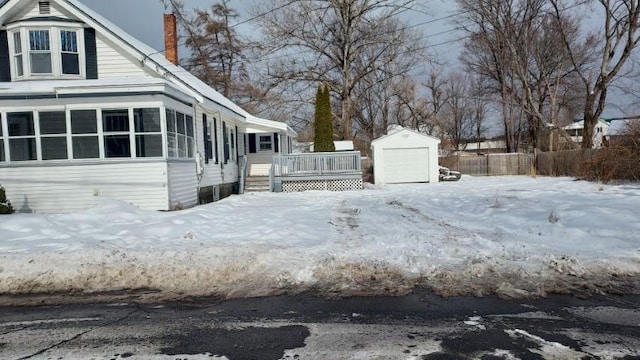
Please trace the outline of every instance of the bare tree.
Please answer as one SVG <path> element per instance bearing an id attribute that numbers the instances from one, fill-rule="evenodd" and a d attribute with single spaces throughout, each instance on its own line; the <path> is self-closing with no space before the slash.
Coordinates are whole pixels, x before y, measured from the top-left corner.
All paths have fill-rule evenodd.
<path id="1" fill-rule="evenodd" d="M 575 86 L 574 70 L 560 33 L 561 28 L 568 34 L 575 36 L 579 30 L 575 21 L 565 16 L 554 19 L 548 0 L 484 0 L 480 1 L 457 0 L 465 11 L 467 24 L 464 28 L 471 35 L 463 54 L 463 60 L 469 69 L 493 83 L 493 93 L 499 96 L 502 106 L 503 121 L 508 151 L 519 149 L 519 144 L 524 137 L 534 149 L 538 147 L 538 138 L 541 130 L 555 126 L 557 118 L 570 101 L 561 97 L 571 93 L 567 90 Z M 579 45 L 572 39 L 567 39 L 578 54 Z M 580 51 L 581 59 L 585 51 Z"/>
<path id="2" fill-rule="evenodd" d="M 518 148 L 517 140 L 518 136 L 517 131 L 519 127 L 514 116 L 511 90 L 514 82 L 512 68 L 512 62 L 509 56 L 509 50 L 506 38 L 507 34 L 506 25 L 503 20 L 503 14 L 507 14 L 513 0 L 506 1 L 494 0 L 457 0 L 463 14 L 461 26 L 469 35 L 461 56 L 461 60 L 470 72 L 474 73 L 490 81 L 487 89 L 496 95 L 502 111 L 502 121 L 507 151 L 512 152 Z"/>
<path id="3" fill-rule="evenodd" d="M 435 66 L 430 72 L 424 86 L 426 91 L 425 98 L 425 111 L 424 122 L 420 125 L 421 131 L 428 133 L 428 134 L 442 138 L 444 136 L 444 132 L 442 120 L 442 112 L 444 105 L 448 101 L 447 96 L 448 92 L 444 90 L 448 84 L 449 79 L 445 77 L 444 69 L 440 66 Z"/>
<path id="4" fill-rule="evenodd" d="M 453 146 L 456 150 L 460 150 L 465 144 L 468 139 L 472 137 L 474 130 L 474 110 L 472 100 L 470 97 L 471 93 L 471 77 L 458 72 L 451 72 L 449 76 L 446 89 L 448 99 L 444 107 L 445 111 L 444 129 Z"/>
<path id="5" fill-rule="evenodd" d="M 356 114 L 354 92 L 367 77 L 379 71 L 389 62 L 397 61 L 398 56 L 417 53 L 416 37 L 408 38 L 405 26 L 396 19 L 398 15 L 414 5 L 415 0 L 270 0 L 265 2 L 257 10 L 261 15 L 258 19 L 260 27 L 265 38 L 264 43 L 268 45 L 271 53 L 289 55 L 268 63 L 269 75 L 275 82 L 315 84 L 319 81 L 327 81 L 338 99 L 337 104 L 338 121 L 336 125 L 337 138 L 346 139 L 353 139 L 353 119 Z M 397 56 L 387 56 L 394 51 Z"/>
<path id="6" fill-rule="evenodd" d="M 582 148 L 589 148 L 593 147 L 593 133 L 596 125 L 605 108 L 608 92 L 611 85 L 617 78 L 637 48 L 640 41 L 640 6 L 638 0 L 594 0 L 587 2 L 596 4 L 596 11 L 603 22 L 601 27 L 582 38 L 582 46 L 577 49 L 572 45 L 572 34 L 568 32 L 561 25 L 559 29 L 566 49 L 570 57 L 574 69 L 582 84 L 584 100 L 583 115 L 584 123 Z M 559 0 L 549 0 L 553 7 L 555 16 L 558 22 L 567 17 L 566 11 Z M 589 49 L 595 56 L 586 62 L 581 54 L 585 48 Z"/>
<path id="7" fill-rule="evenodd" d="M 483 82 L 482 78 L 478 76 L 473 76 L 471 80 L 470 95 L 471 96 L 472 120 L 474 136 L 477 143 L 477 151 L 480 152 L 480 144 L 487 129 L 486 121 L 489 105 L 489 100 L 484 95 L 486 89 L 486 85 Z"/>
<path id="8" fill-rule="evenodd" d="M 223 0 L 213 3 L 209 9 L 199 9 L 189 10 L 185 9 L 184 0 L 162 0 L 166 7 L 171 8 L 177 19 L 183 34 L 183 44 L 191 53 L 181 61 L 181 65 L 187 70 L 212 87 L 218 90 L 225 96 L 243 105 L 251 104 L 256 98 L 264 99 L 264 93 L 251 80 L 248 70 L 249 60 L 247 54 L 252 50 L 253 44 L 241 37 L 237 32 L 232 24 L 238 17 L 238 12 L 229 6 L 230 0 Z"/>

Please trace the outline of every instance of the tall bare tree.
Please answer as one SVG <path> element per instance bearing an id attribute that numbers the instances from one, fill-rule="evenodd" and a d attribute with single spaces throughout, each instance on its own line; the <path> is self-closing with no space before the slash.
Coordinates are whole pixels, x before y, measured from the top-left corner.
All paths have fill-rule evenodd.
<path id="1" fill-rule="evenodd" d="M 212 3 L 209 9 L 200 9 L 186 10 L 184 0 L 162 0 L 166 7 L 171 9 L 176 16 L 184 39 L 182 43 L 190 52 L 188 56 L 181 60 L 181 65 L 204 82 L 221 92 L 225 96 L 243 105 L 249 102 L 259 94 L 259 90 L 252 84 L 247 68 L 249 61 L 247 54 L 251 49 L 252 44 L 241 37 L 234 28 L 233 23 L 238 17 L 237 11 L 229 6 L 231 0 L 222 0 Z"/>
<path id="2" fill-rule="evenodd" d="M 506 1 L 494 0 L 458 0 L 458 4 L 462 11 L 463 16 L 461 26 L 469 35 L 460 58 L 470 72 L 474 73 L 490 81 L 487 90 L 496 95 L 502 111 L 502 121 L 507 151 L 512 152 L 518 148 L 517 140 L 518 136 L 517 132 L 518 126 L 514 116 L 511 90 L 513 82 L 512 64 L 506 39 L 507 33 L 503 19 L 503 14 L 507 14 L 513 0 Z"/>
<path id="3" fill-rule="evenodd" d="M 520 141 L 524 136 L 533 148 L 537 148 L 539 134 L 542 129 L 555 125 L 558 114 L 562 111 L 561 107 L 568 103 L 567 99 L 561 99 L 560 96 L 568 94 L 567 89 L 575 85 L 575 77 L 571 76 L 574 70 L 560 34 L 561 27 L 567 34 L 576 35 L 577 29 L 575 22 L 564 15 L 554 22 L 549 0 L 457 0 L 465 13 L 466 24 L 464 28 L 470 35 L 463 54 L 463 60 L 469 69 L 486 79 L 493 81 L 493 93 L 499 96 L 502 106 L 502 113 L 508 151 L 518 150 Z M 578 55 L 579 46 L 571 39 L 567 39 Z M 521 134 L 520 130 L 526 130 L 529 135 Z M 526 119 L 526 123 L 521 123 L 520 119 Z"/>
<path id="4" fill-rule="evenodd" d="M 282 83 L 300 83 L 313 84 L 319 81 L 327 81 L 337 99 L 337 108 L 338 120 L 336 126 L 338 138 L 353 139 L 353 119 L 357 112 L 354 107 L 359 106 L 354 98 L 354 91 L 372 74 L 381 71 L 385 64 L 396 61 L 398 56 L 415 54 L 418 49 L 416 37 L 407 37 L 406 26 L 397 20 L 399 14 L 414 6 L 417 0 L 268 0 L 258 7 L 257 12 L 261 15 L 258 20 L 261 31 L 264 35 L 264 43 L 269 46 L 272 54 L 284 53 L 286 57 L 282 57 L 268 64 L 270 77 L 276 81 Z M 397 56 L 388 56 L 393 51 Z"/>
<path id="5" fill-rule="evenodd" d="M 563 26 L 559 26 L 560 34 L 575 71 L 582 85 L 584 102 L 583 111 L 584 126 L 582 148 L 593 148 L 593 134 L 595 127 L 605 108 L 610 87 L 620 75 L 628 61 L 637 50 L 640 39 L 640 5 L 638 0 L 593 0 L 586 2 L 590 5 L 595 5 L 595 11 L 602 22 L 600 27 L 581 38 L 581 46 L 576 49 L 573 45 L 573 34 L 566 31 Z M 567 17 L 566 10 L 563 5 L 566 1 L 549 0 L 552 5 L 556 19 L 560 22 Z M 589 49 L 594 56 L 585 61 L 583 54 L 584 49 Z"/>
<path id="6" fill-rule="evenodd" d="M 470 76 L 457 72 L 453 72 L 448 75 L 448 81 L 445 89 L 447 101 L 444 106 L 444 119 L 443 126 L 446 133 L 453 146 L 456 150 L 460 150 L 465 144 L 468 139 L 472 137 L 474 130 L 474 112 L 472 100 L 470 96 L 472 92 Z"/>

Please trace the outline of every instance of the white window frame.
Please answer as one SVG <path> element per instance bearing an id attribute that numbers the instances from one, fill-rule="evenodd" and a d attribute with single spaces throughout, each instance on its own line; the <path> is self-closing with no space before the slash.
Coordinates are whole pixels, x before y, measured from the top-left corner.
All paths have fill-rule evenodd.
<path id="1" fill-rule="evenodd" d="M 164 112 L 165 114 L 163 121 L 166 125 L 166 141 L 168 150 L 167 151 L 166 157 L 172 159 L 193 159 L 195 155 L 196 138 L 195 121 L 194 117 L 190 114 L 172 109 L 173 108 L 166 107 Z M 175 124 L 175 131 L 169 131 L 169 120 L 167 117 L 168 113 L 173 114 L 172 119 Z M 179 132 L 179 127 L 178 122 L 182 120 L 184 127 L 184 134 Z M 190 130 L 191 128 L 191 135 L 188 135 L 187 117 L 191 119 Z M 173 149 L 169 146 L 170 141 L 175 144 L 175 152 L 170 151 Z"/>
<path id="2" fill-rule="evenodd" d="M 257 134 L 258 138 L 257 145 L 257 151 L 260 152 L 273 152 L 274 150 L 274 141 L 273 136 L 272 134 L 266 135 L 261 134 Z M 269 149 L 262 149 L 262 144 L 265 143 L 263 144 L 268 144 L 270 145 Z M 266 141 L 262 141 L 263 136 L 264 137 L 269 137 L 270 140 L 268 142 Z"/>
<path id="3" fill-rule="evenodd" d="M 14 49 L 12 57 L 13 61 L 12 62 L 11 68 L 15 73 L 15 79 L 24 78 L 24 52 L 22 40 L 22 33 L 19 31 L 15 31 L 11 33 L 11 44 L 10 46 Z M 19 47 L 15 46 L 19 43 Z"/>
<path id="4" fill-rule="evenodd" d="M 9 45 L 9 49 L 11 60 L 11 71 L 12 81 L 40 79 L 82 79 L 86 78 L 85 48 L 84 39 L 83 28 L 81 24 L 61 24 L 53 22 L 48 22 L 35 24 L 31 23 L 22 22 L 13 24 L 7 27 L 7 31 L 10 38 Z M 52 73 L 33 73 L 31 65 L 31 54 L 35 53 L 30 46 L 30 31 L 49 31 L 49 36 Z M 77 51 L 79 66 L 79 74 L 64 74 L 62 68 L 62 55 L 61 32 L 64 31 L 76 32 Z M 14 37 L 16 33 L 20 33 L 21 49 L 16 49 Z M 22 56 L 22 76 L 17 67 L 17 58 Z M 16 50 L 22 51 L 16 54 Z"/>

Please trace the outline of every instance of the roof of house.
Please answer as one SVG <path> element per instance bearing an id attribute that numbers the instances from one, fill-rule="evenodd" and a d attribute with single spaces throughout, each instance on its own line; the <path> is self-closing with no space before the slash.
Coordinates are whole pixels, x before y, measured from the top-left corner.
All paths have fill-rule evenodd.
<path id="1" fill-rule="evenodd" d="M 373 140 L 371 143 L 371 146 L 378 142 L 393 136 L 402 132 L 411 132 L 437 142 L 440 143 L 440 139 L 431 135 L 426 134 L 415 130 L 406 128 L 399 125 L 395 124 L 388 127 L 388 133 L 385 135 Z"/>
<path id="2" fill-rule="evenodd" d="M 568 130 L 579 129 L 583 129 L 584 127 L 584 120 L 578 120 L 566 126 L 562 127 L 563 129 Z M 603 119 L 598 119 L 598 123 L 604 126 L 609 126 L 609 122 L 608 122 Z"/>
<path id="3" fill-rule="evenodd" d="M 225 108 L 243 118 L 248 122 L 283 130 L 295 136 L 296 132 L 284 123 L 260 118 L 249 113 L 183 68 L 175 65 L 165 58 L 162 51 L 158 51 L 140 41 L 93 10 L 77 0 L 53 0 L 64 6 L 66 4 L 73 13 L 94 28 L 99 27 L 101 31 L 110 35 L 128 46 L 124 48 L 140 59 L 141 63 L 149 67 L 170 81 L 175 83 L 185 90 L 190 92 L 200 102 L 204 104 L 211 102 Z M 0 5 L 0 19 L 10 10 L 11 6 L 5 6 L 11 4 L 15 5 L 25 0 L 4 0 Z"/>

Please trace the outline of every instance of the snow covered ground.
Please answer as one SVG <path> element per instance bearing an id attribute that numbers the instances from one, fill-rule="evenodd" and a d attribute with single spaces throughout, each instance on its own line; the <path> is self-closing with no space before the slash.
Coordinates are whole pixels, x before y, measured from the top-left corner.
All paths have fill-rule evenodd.
<path id="1" fill-rule="evenodd" d="M 143 211 L 125 203 L 106 200 L 101 206 L 81 213 L 58 215 L 20 214 L 0 217 L 0 294 L 115 291 L 122 289 L 154 289 L 148 300 L 210 295 L 240 297 L 311 291 L 327 296 L 403 294 L 415 286 L 424 286 L 446 295 L 473 295 L 496 294 L 513 297 L 542 296 L 547 293 L 572 290 L 635 291 L 630 286 L 640 274 L 640 184 L 605 185 L 562 178 L 500 177 L 466 177 L 454 183 L 390 185 L 351 192 L 260 193 L 235 196 L 211 204 L 173 213 Z"/>

